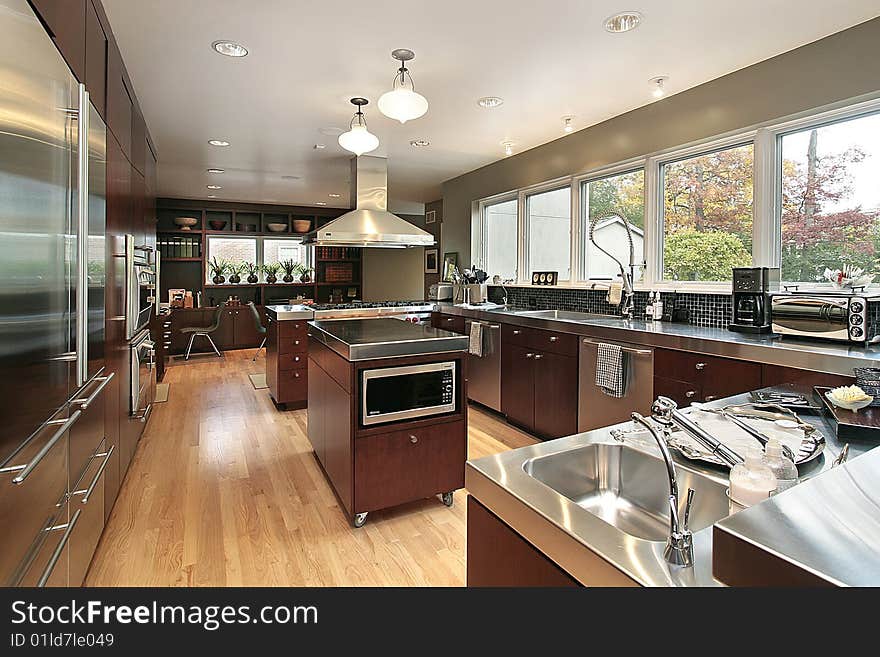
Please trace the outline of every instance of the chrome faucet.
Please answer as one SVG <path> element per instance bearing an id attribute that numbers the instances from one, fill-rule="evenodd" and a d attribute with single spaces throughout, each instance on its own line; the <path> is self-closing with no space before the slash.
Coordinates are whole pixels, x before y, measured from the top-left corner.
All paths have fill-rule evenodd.
<path id="1" fill-rule="evenodd" d="M 623 212 L 619 210 L 615 210 L 591 221 L 589 228 L 589 238 L 596 248 L 611 259 L 618 265 L 623 285 L 621 300 L 618 308 L 620 315 L 626 319 L 632 319 L 634 304 L 634 289 L 633 284 L 636 270 L 634 244 L 631 226 Z M 594 234 L 596 225 L 601 221 L 613 217 L 622 220 L 626 233 L 628 242 L 629 262 L 627 267 L 617 258 L 597 243 Z M 644 261 L 641 266 L 645 265 Z"/>
<path id="2" fill-rule="evenodd" d="M 631 415 L 632 420 L 644 426 L 649 432 L 657 443 L 666 466 L 669 483 L 670 530 L 663 556 L 669 564 L 688 567 L 693 565 L 694 557 L 693 539 L 689 527 L 690 516 L 695 492 L 693 488 L 688 489 L 682 522 L 679 518 L 679 494 L 674 465 L 664 438 L 659 434 L 654 426 L 641 414 L 634 412 Z"/>

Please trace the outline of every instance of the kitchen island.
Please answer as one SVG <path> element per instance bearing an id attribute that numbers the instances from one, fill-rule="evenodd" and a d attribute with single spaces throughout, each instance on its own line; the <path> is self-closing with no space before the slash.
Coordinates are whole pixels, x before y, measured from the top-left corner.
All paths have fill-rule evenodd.
<path id="1" fill-rule="evenodd" d="M 439 494 L 446 505 L 452 505 L 452 492 L 464 486 L 467 432 L 466 373 L 468 338 L 428 326 L 389 318 L 363 319 L 317 320 L 308 323 L 308 438 L 346 516 L 356 528 L 365 524 L 367 513 Z"/>

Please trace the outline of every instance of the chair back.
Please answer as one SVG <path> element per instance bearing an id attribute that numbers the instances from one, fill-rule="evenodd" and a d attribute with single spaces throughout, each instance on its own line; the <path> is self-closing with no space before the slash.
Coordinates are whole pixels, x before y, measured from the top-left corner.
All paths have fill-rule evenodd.
<path id="1" fill-rule="evenodd" d="M 266 328 L 263 326 L 261 318 L 258 310 L 253 302 L 248 302 L 248 306 L 256 329 L 261 334 L 266 332 Z"/>
<path id="2" fill-rule="evenodd" d="M 219 327 L 222 320 L 222 316 L 225 306 L 220 305 L 216 310 L 214 316 L 213 323 L 205 329 L 207 332 L 211 332 L 216 331 Z"/>

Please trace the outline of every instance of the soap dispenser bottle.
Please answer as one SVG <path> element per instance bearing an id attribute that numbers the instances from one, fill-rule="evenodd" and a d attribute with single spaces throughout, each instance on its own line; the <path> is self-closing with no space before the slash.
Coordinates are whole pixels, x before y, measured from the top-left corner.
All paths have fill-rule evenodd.
<path id="1" fill-rule="evenodd" d="M 781 442 L 775 437 L 771 437 L 768 441 L 765 447 L 765 453 L 763 459 L 764 464 L 770 468 L 777 480 L 777 487 L 774 494 L 777 494 L 797 484 L 798 482 L 798 472 L 794 462 L 784 455 Z"/>
<path id="2" fill-rule="evenodd" d="M 730 497 L 733 502 L 740 507 L 749 507 L 760 502 L 769 497 L 775 492 L 777 485 L 777 480 L 772 470 L 763 461 L 763 451 L 757 447 L 748 449 L 744 462 L 733 467 L 730 474 Z"/>

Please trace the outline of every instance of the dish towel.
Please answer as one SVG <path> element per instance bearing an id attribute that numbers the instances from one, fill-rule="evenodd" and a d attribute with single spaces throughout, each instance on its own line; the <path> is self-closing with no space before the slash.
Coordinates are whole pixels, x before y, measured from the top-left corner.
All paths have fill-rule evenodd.
<path id="1" fill-rule="evenodd" d="M 622 296 L 623 282 L 621 281 L 612 281 L 610 284 L 606 299 L 609 304 L 617 306 L 621 303 Z"/>
<path id="2" fill-rule="evenodd" d="M 619 345 L 602 343 L 598 345 L 595 383 L 606 395 L 616 398 L 621 398 L 625 395 L 626 381 L 626 371 L 625 354 Z"/>
<path id="3" fill-rule="evenodd" d="M 481 322 L 475 321 L 471 323 L 469 338 L 469 353 L 478 357 L 482 357 L 482 330 L 483 326 Z"/>

